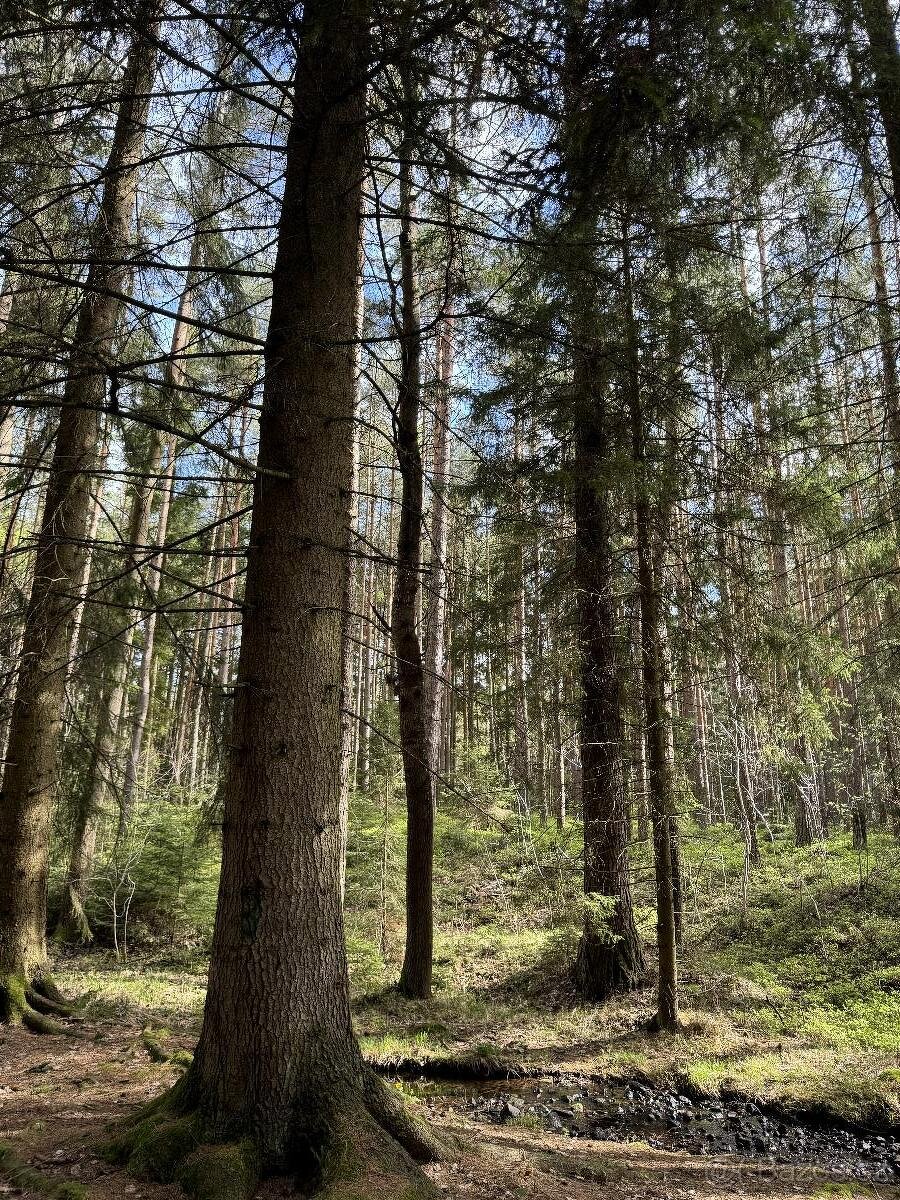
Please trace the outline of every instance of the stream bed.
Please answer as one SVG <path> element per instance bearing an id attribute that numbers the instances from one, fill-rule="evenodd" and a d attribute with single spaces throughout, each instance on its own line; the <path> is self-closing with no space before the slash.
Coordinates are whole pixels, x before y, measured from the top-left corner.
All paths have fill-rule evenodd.
<path id="1" fill-rule="evenodd" d="M 565 1136 L 615 1142 L 645 1142 L 654 1148 L 700 1155 L 732 1155 L 759 1162 L 814 1165 L 838 1177 L 889 1183 L 900 1181 L 900 1140 L 894 1131 L 852 1127 L 812 1116 L 787 1114 L 743 1099 L 700 1098 L 650 1086 L 644 1082 L 607 1083 L 574 1075 L 549 1080 L 533 1079 L 458 1083 L 418 1081 L 414 1089 L 425 1101 L 442 1099 L 472 1119 L 495 1125 L 513 1123 L 542 1129 Z"/>

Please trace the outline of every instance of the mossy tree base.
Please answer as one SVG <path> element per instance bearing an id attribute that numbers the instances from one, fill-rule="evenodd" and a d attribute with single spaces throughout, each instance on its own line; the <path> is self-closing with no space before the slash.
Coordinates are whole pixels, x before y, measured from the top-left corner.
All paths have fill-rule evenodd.
<path id="1" fill-rule="evenodd" d="M 613 997 L 641 987 L 646 981 L 646 969 L 642 951 L 636 932 L 631 928 L 621 935 L 612 937 L 607 930 L 596 930 L 588 917 L 580 939 L 572 977 L 577 991 L 584 1000 L 599 1004 Z"/>
<path id="2" fill-rule="evenodd" d="M 73 1007 L 66 1003 L 49 975 L 34 976 L 30 979 L 22 972 L 11 972 L 0 976 L 0 1024 L 23 1025 L 37 1033 L 48 1034 L 62 1034 L 72 1032 L 55 1018 L 67 1018 L 73 1015 Z"/>
<path id="3" fill-rule="evenodd" d="M 442 1143 L 423 1125 L 415 1119 L 379 1078 L 367 1072 L 359 1100 L 340 1106 L 333 1120 L 319 1123 L 313 1135 L 308 1128 L 298 1128 L 278 1162 L 268 1161 L 251 1131 L 242 1137 L 231 1127 L 224 1134 L 193 1105 L 190 1078 L 182 1079 L 173 1089 L 139 1112 L 105 1148 L 105 1156 L 137 1175 L 162 1183 L 177 1182 L 194 1200 L 249 1200 L 263 1176 L 279 1173 L 293 1173 L 304 1193 L 330 1200 L 380 1200 L 387 1195 L 402 1200 L 433 1200 L 439 1193 L 416 1163 L 440 1158 Z"/>

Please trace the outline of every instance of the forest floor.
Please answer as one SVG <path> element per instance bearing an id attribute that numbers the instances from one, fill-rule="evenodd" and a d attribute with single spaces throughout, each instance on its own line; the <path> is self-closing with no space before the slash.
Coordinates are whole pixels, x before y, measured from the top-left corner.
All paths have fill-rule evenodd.
<path id="1" fill-rule="evenodd" d="M 459 1147 L 448 1160 L 427 1170 L 447 1197 L 595 1200 L 600 1197 L 647 1200 L 715 1199 L 738 1196 L 765 1196 L 775 1200 L 815 1196 L 900 1196 L 900 1187 L 838 1179 L 827 1170 L 804 1164 L 751 1163 L 729 1155 L 709 1156 L 659 1151 L 642 1142 L 622 1143 L 585 1141 L 517 1123 L 491 1127 L 462 1113 L 457 1106 L 430 1099 L 427 1112 L 432 1123 L 457 1135 Z M 44 1196 L 60 1182 L 78 1182 L 94 1200 L 174 1200 L 181 1193 L 176 1185 L 161 1185 L 133 1179 L 104 1162 L 98 1150 L 110 1126 L 171 1085 L 180 1069 L 171 1062 L 156 1062 L 149 1052 L 144 1010 L 125 1017 L 92 1019 L 82 1027 L 87 1038 L 37 1037 L 23 1030 L 6 1030 L 2 1036 L 3 1082 L 0 1086 L 0 1141 L 9 1145 L 16 1157 L 41 1173 Z M 192 1023 L 154 1032 L 170 1048 L 191 1045 L 194 1029 Z M 33 1178 L 22 1181 L 13 1172 L 0 1180 L 0 1193 L 40 1196 Z M 292 1194 L 288 1181 L 270 1181 L 260 1190 L 260 1200 Z"/>
<path id="2" fill-rule="evenodd" d="M 684 1029 L 676 1036 L 647 1033 L 654 998 L 652 986 L 601 1007 L 579 1005 L 567 981 L 578 925 L 541 925 L 540 914 L 490 896 L 439 914 L 435 996 L 428 1002 L 403 1001 L 388 985 L 398 965 L 376 953 L 371 913 L 351 918 L 348 938 L 357 1030 L 367 1056 L 428 1119 L 461 1135 L 455 1157 L 428 1170 L 449 1197 L 562 1199 L 764 1196 L 900 1196 L 900 998 L 900 852 L 887 837 L 865 860 L 841 847 L 783 856 L 759 871 L 746 897 L 702 874 L 703 853 L 694 857 L 682 968 Z M 58 959 L 57 976 L 66 993 L 83 996 L 81 1037 L 37 1037 L 23 1030 L 0 1030 L 0 1142 L 51 1178 L 82 1181 L 97 1200 L 149 1200 L 176 1195 L 176 1189 L 132 1180 L 104 1163 L 96 1151 L 108 1125 L 171 1085 L 196 1038 L 204 999 L 206 963 L 201 953 L 169 947 L 118 962 L 108 951 Z M 286 1185 L 270 1183 L 262 1194 L 288 1194 Z M 648 942 L 652 912 L 638 911 Z M 16 1191 L 16 1181 L 0 1176 L 0 1192 Z"/>

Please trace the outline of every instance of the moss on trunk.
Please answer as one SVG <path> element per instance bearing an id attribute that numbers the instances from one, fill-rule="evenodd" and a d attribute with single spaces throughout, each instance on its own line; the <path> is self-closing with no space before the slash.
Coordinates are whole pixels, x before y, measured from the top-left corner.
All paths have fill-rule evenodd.
<path id="1" fill-rule="evenodd" d="M 437 1159 L 442 1145 L 377 1077 L 366 1072 L 359 1098 L 337 1107 L 334 1117 L 325 1120 L 320 1112 L 313 1127 L 308 1124 L 309 1113 L 300 1116 L 287 1160 L 303 1191 L 334 1200 L 366 1200 L 388 1196 L 413 1200 L 432 1200 L 438 1193 L 416 1162 Z M 250 1130 L 241 1136 L 230 1127 L 225 1138 L 215 1124 L 192 1107 L 190 1081 L 182 1080 L 173 1089 L 137 1113 L 103 1149 L 104 1156 L 138 1176 L 160 1183 L 176 1182 L 195 1200 L 250 1200 L 262 1176 L 284 1170 L 284 1164 L 267 1162 Z"/>
<path id="2" fill-rule="evenodd" d="M 49 976 L 45 975 L 30 978 L 20 969 L 0 976 L 0 1024 L 23 1025 L 37 1033 L 60 1034 L 72 1032 L 53 1018 L 72 1016 L 72 1008 L 64 1002 L 61 995 Z"/>

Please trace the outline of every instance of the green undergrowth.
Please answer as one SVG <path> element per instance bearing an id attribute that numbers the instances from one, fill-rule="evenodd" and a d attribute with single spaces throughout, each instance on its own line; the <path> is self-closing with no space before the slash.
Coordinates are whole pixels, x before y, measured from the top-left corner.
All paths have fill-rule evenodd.
<path id="1" fill-rule="evenodd" d="M 351 845 L 347 924 L 357 1030 L 368 1058 L 387 1069 L 394 1063 L 459 1060 L 464 1075 L 474 1060 L 519 1066 L 530 1071 L 581 1071 L 617 1077 L 642 1076 L 710 1091 L 724 1089 L 794 1105 L 818 1107 L 851 1119 L 900 1122 L 900 850 L 890 834 L 873 834 L 868 853 L 858 856 L 845 836 L 803 851 L 792 848 L 788 834 L 763 843 L 763 861 L 743 890 L 743 847 L 730 827 L 686 828 L 684 837 L 685 943 L 681 959 L 684 1030 L 676 1036 L 649 1035 L 643 1028 L 654 1007 L 653 985 L 599 1007 L 580 1005 L 568 979 L 581 921 L 577 831 L 535 828 L 530 850 L 481 830 L 467 839 L 460 825 L 445 814 L 439 826 L 436 891 L 438 897 L 434 995 L 428 1002 L 403 1000 L 394 989 L 402 948 L 402 872 L 390 862 L 392 886 L 382 905 L 373 866 L 381 857 L 361 853 L 378 832 L 378 812 Z M 136 956 L 124 964 L 98 954 L 62 962 L 56 972 L 65 991 L 93 993 L 86 1017 L 130 1017 L 141 1025 L 193 1029 L 202 1009 L 206 964 L 202 956 Z M 648 947 L 653 945 L 653 914 L 648 847 L 636 847 L 633 856 L 637 921 Z M 387 854 L 399 853 L 392 825 Z"/>
<path id="2" fill-rule="evenodd" d="M 533 1069 L 580 1070 L 611 1076 L 639 1076 L 708 1091 L 729 1090 L 788 1105 L 817 1108 L 851 1120 L 900 1121 L 900 849 L 890 835 L 873 835 L 867 855 L 857 855 L 844 837 L 804 851 L 792 848 L 786 838 L 764 846 L 762 863 L 745 894 L 741 884 L 742 848 L 730 829 L 689 830 L 684 842 L 685 944 L 681 960 L 685 1028 L 678 1036 L 649 1036 L 641 1027 L 654 1008 L 652 986 L 599 1008 L 579 1005 L 566 976 L 579 933 L 575 921 L 559 921 L 548 929 L 488 921 L 438 941 L 439 990 L 431 1003 L 405 1001 L 388 990 L 357 1004 L 358 1024 L 367 1052 L 377 1061 L 458 1057 L 463 1061 L 477 1049 Z M 638 918 L 646 940 L 651 941 L 652 910 L 638 891 Z"/>
<path id="3" fill-rule="evenodd" d="M 200 1017 L 205 996 L 207 961 L 195 955 L 133 955 L 123 962 L 110 952 L 98 952 L 61 959 L 56 966 L 56 980 L 65 993 L 86 993 L 83 1012 L 88 1019 L 120 1018 L 125 1016 L 165 1023 L 188 1023 Z"/>

